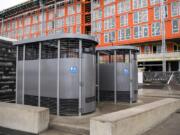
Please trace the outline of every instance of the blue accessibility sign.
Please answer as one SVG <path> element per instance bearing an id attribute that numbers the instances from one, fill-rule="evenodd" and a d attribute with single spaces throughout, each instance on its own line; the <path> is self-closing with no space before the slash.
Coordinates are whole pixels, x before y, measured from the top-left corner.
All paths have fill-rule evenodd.
<path id="1" fill-rule="evenodd" d="M 78 72 L 78 68 L 75 66 L 71 66 L 69 70 L 70 73 L 72 74 L 76 74 Z"/>
<path id="2" fill-rule="evenodd" d="M 124 70 L 124 75 L 128 75 L 129 73 L 129 71 L 126 67 Z"/>

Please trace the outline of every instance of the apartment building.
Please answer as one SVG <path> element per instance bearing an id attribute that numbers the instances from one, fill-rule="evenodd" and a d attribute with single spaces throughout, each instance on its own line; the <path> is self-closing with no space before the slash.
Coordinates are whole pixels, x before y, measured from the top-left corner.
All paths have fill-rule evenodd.
<path id="1" fill-rule="evenodd" d="M 90 34 L 96 36 L 99 41 L 99 47 L 105 46 L 124 45 L 133 45 L 138 47 L 140 51 L 138 58 L 139 67 L 147 71 L 162 71 L 162 60 L 166 60 L 167 71 L 180 71 L 180 0 L 32 0 L 0 12 L 0 35 L 5 37 L 14 38 L 19 40 L 37 37 L 43 35 L 47 35 L 55 33 L 75 33 Z M 162 39 L 165 39 L 166 43 L 166 51 L 162 56 Z M 164 25 L 162 25 L 164 21 Z"/>

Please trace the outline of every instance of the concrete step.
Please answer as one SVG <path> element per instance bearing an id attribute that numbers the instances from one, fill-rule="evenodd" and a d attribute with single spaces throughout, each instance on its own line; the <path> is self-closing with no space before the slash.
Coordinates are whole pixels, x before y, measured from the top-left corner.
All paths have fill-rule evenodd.
<path id="1" fill-rule="evenodd" d="M 50 128 L 58 131 L 67 133 L 71 134 L 82 135 L 89 135 L 90 133 L 90 119 L 93 117 L 97 116 L 101 114 L 99 109 L 97 109 L 96 112 L 89 114 L 81 116 L 82 117 L 76 116 L 59 116 L 51 115 L 50 120 Z"/>
<path id="2" fill-rule="evenodd" d="M 71 124 L 59 123 L 51 123 L 50 125 L 51 129 L 53 129 L 60 132 L 67 133 L 67 135 L 71 134 L 76 135 L 89 135 L 90 131 L 89 132 L 89 127 L 84 126 L 80 125 L 76 124 L 78 125 Z M 62 135 L 64 135 L 63 133 Z"/>
<path id="3" fill-rule="evenodd" d="M 74 135 L 76 134 L 67 133 L 56 130 L 52 129 L 50 129 L 42 133 L 39 134 L 41 135 Z"/>

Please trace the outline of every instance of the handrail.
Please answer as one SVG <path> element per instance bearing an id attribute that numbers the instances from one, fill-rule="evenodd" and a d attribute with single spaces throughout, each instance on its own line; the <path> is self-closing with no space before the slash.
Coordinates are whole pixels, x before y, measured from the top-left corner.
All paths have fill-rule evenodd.
<path id="1" fill-rule="evenodd" d="M 137 56 L 138 60 L 142 60 L 155 59 L 159 59 L 157 60 L 161 59 L 160 60 L 163 58 L 163 54 L 161 53 L 151 53 L 149 54 L 138 54 Z M 168 52 L 166 53 L 165 54 L 165 59 L 180 59 L 180 52 Z"/>

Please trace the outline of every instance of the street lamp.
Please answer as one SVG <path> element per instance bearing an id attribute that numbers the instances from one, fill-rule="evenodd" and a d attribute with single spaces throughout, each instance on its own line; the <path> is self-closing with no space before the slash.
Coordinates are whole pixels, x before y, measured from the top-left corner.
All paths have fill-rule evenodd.
<path id="1" fill-rule="evenodd" d="M 164 0 L 161 0 L 161 25 L 162 39 L 162 48 L 161 46 L 162 50 L 161 48 L 162 58 L 162 64 L 163 72 L 166 72 L 166 61 L 165 57 L 166 49 L 166 37 L 165 22 L 165 13 L 166 15 L 165 11 L 165 7 Z"/>

